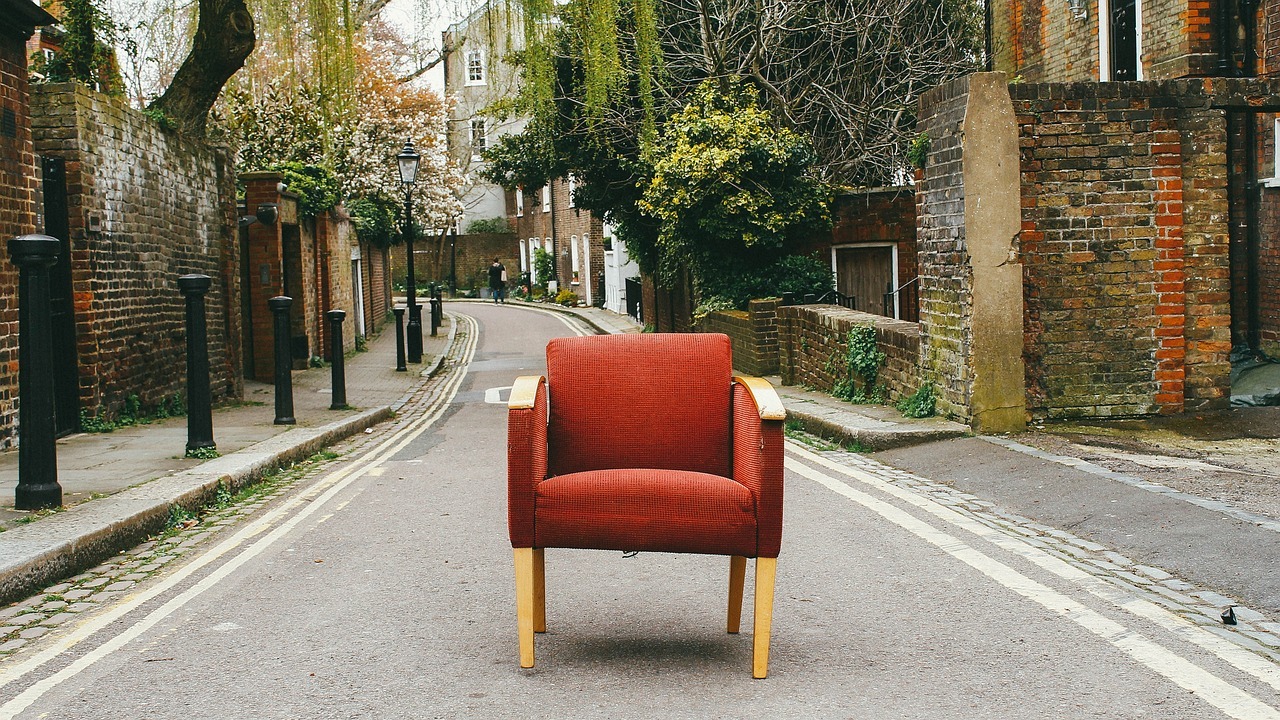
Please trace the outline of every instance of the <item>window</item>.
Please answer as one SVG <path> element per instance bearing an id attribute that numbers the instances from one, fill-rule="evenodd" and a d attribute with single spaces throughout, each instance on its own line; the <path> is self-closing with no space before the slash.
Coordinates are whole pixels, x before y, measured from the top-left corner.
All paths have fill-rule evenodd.
<path id="1" fill-rule="evenodd" d="M 573 208 L 575 207 L 574 193 L 575 193 L 577 184 L 576 175 L 571 172 L 568 177 L 568 207 Z"/>
<path id="2" fill-rule="evenodd" d="M 572 282 L 575 283 L 579 282 L 580 264 L 578 237 L 576 234 L 571 237 L 570 249 L 571 247 L 571 260 Z"/>
<path id="3" fill-rule="evenodd" d="M 471 140 L 473 159 L 480 160 L 481 153 L 487 148 L 487 140 L 486 121 L 482 118 L 475 118 L 471 120 Z"/>
<path id="4" fill-rule="evenodd" d="M 520 268 L 521 272 L 527 272 L 529 268 L 529 265 L 527 253 L 528 252 L 526 240 L 522 239 L 519 242 L 520 252 L 519 250 Z"/>
<path id="5" fill-rule="evenodd" d="M 542 198 L 543 212 L 547 213 L 551 212 L 551 188 L 549 183 L 543 186 L 542 191 Z"/>
<path id="6" fill-rule="evenodd" d="M 467 53 L 466 58 L 466 85 L 476 85 L 485 84 L 483 55 L 481 51 L 475 50 Z"/>
<path id="7" fill-rule="evenodd" d="M 515 195 L 516 217 L 523 217 L 524 213 L 524 199 L 522 186 L 517 186 L 515 189 Z"/>
<path id="8" fill-rule="evenodd" d="M 1264 186 L 1270 188 L 1276 188 L 1280 187 L 1280 154 L 1275 150 L 1280 147 L 1280 114 L 1273 119 L 1273 141 L 1272 148 L 1273 176 L 1269 178 L 1262 178 L 1261 181 Z"/>
<path id="9" fill-rule="evenodd" d="M 1099 0 L 1098 8 L 1099 20 L 1099 81 L 1140 81 L 1145 79 L 1142 66 L 1143 24 L 1142 0 Z"/>

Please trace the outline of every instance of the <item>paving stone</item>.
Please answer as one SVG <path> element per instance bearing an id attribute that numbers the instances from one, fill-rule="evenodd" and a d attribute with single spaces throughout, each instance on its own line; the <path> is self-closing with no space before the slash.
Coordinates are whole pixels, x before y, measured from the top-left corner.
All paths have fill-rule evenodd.
<path id="1" fill-rule="evenodd" d="M 1147 577 L 1126 571 L 1121 570 L 1117 570 L 1116 575 L 1128 581 L 1138 585 L 1149 585 L 1152 583 L 1152 579 Z"/>
<path id="2" fill-rule="evenodd" d="M 0 638 L 19 632 L 22 628 L 19 626 L 6 625 L 4 626 L 0 626 Z"/>
<path id="3" fill-rule="evenodd" d="M 1134 569 L 1140 573 L 1156 581 L 1164 581 L 1172 578 L 1171 574 L 1161 569 L 1143 565 L 1135 565 Z"/>
<path id="4" fill-rule="evenodd" d="M 0 621 L 17 615 L 27 609 L 27 607 L 15 605 L 0 609 Z"/>
<path id="5" fill-rule="evenodd" d="M 113 591 L 109 592 L 105 591 L 96 594 L 92 599 L 96 603 L 106 603 L 124 595 L 124 592 Z"/>
<path id="6" fill-rule="evenodd" d="M 64 609 L 69 604 L 65 601 L 50 601 L 43 604 L 40 608 L 42 612 L 52 612 Z"/>
<path id="7" fill-rule="evenodd" d="M 1196 589 L 1194 585 L 1185 581 L 1175 578 L 1161 582 L 1167 588 L 1177 591 L 1186 592 Z"/>
<path id="8" fill-rule="evenodd" d="M 1073 544 L 1095 553 L 1107 550 L 1106 546 L 1090 541 L 1078 538 L 1067 541 Z"/>
<path id="9" fill-rule="evenodd" d="M 116 582 L 104 588 L 104 592 L 121 592 L 134 586 L 137 582 L 125 580 L 124 581 Z"/>
<path id="10" fill-rule="evenodd" d="M 1238 620 L 1253 623 L 1264 621 L 1267 619 L 1265 615 L 1248 607 L 1237 605 L 1234 608 L 1234 612 Z"/>
<path id="11" fill-rule="evenodd" d="M 1280 638 L 1269 633 L 1245 630 L 1239 632 L 1247 636 L 1264 645 L 1273 648 L 1280 648 Z"/>
<path id="12" fill-rule="evenodd" d="M 1125 567 L 1133 565 L 1133 561 L 1127 557 L 1119 553 L 1108 550 L 1103 552 L 1103 554 L 1107 559 L 1109 561 L 1119 566 Z"/>
<path id="13" fill-rule="evenodd" d="M 104 577 L 97 577 L 82 583 L 81 588 L 98 588 L 110 582 L 110 578 Z"/>
<path id="14" fill-rule="evenodd" d="M 63 582 L 49 587 L 44 590 L 44 594 L 59 594 L 71 588 L 72 584 Z"/>
<path id="15" fill-rule="evenodd" d="M 25 646 L 28 641 L 23 639 L 12 639 L 0 645 L 0 652 L 13 652 Z"/>
<path id="16" fill-rule="evenodd" d="M 110 563 L 106 563 L 90 569 L 88 573 L 92 575 L 99 575 L 111 572 L 117 568 L 117 565 Z"/>
<path id="17" fill-rule="evenodd" d="M 118 579 L 122 581 L 137 582 L 146 579 L 148 573 L 139 571 L 122 576 Z"/>
<path id="18" fill-rule="evenodd" d="M 63 612 L 52 616 L 43 621 L 40 625 L 51 627 L 60 625 L 76 617 L 75 613 Z"/>
<path id="19" fill-rule="evenodd" d="M 1207 603 L 1217 606 L 1224 610 L 1227 606 L 1236 605 L 1236 601 L 1214 592 L 1205 590 L 1191 593 L 1196 597 Z"/>
<path id="20" fill-rule="evenodd" d="M 138 574 L 145 575 L 153 572 L 157 570 L 161 567 L 161 564 L 153 562 L 141 566 L 136 569 Z"/>
<path id="21" fill-rule="evenodd" d="M 91 573 L 82 573 L 68 579 L 68 582 L 75 583 L 94 577 Z"/>
<path id="22" fill-rule="evenodd" d="M 67 608 L 67 611 L 76 613 L 85 612 L 96 608 L 98 606 L 93 603 L 89 602 L 82 602 L 78 603 L 74 603 Z"/>
<path id="23" fill-rule="evenodd" d="M 1280 623 L 1272 622 L 1259 622 L 1259 627 L 1268 632 L 1280 635 Z"/>
<path id="24" fill-rule="evenodd" d="M 64 598 L 72 601 L 87 597 L 87 596 L 92 595 L 92 591 L 88 589 L 77 589 L 71 590 L 63 594 Z"/>
<path id="25" fill-rule="evenodd" d="M 21 639 L 29 640 L 38 638 L 49 632 L 50 628 L 39 626 L 25 628 L 18 634 Z"/>
<path id="26" fill-rule="evenodd" d="M 33 612 L 17 616 L 10 620 L 10 624 L 22 626 L 29 626 L 44 620 L 47 616 L 46 614 Z"/>

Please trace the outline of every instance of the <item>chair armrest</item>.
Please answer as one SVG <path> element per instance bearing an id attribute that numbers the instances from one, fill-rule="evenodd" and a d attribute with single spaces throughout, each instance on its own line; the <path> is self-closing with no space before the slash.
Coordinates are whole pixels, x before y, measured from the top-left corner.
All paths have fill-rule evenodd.
<path id="1" fill-rule="evenodd" d="M 513 385 L 508 404 L 508 515 L 510 539 L 513 547 L 534 547 L 534 501 L 536 484 L 545 479 L 547 471 L 547 439 L 548 399 L 545 378 L 541 376 L 523 376 L 518 378 Z"/>
<path id="2" fill-rule="evenodd" d="M 786 411 L 779 396 L 770 383 L 763 378 L 750 376 L 733 376 L 733 382 L 745 388 L 749 393 L 759 413 L 760 418 L 764 420 L 786 420 Z"/>
<path id="3" fill-rule="evenodd" d="M 783 495 L 783 425 L 785 410 L 778 395 L 766 380 L 750 377 L 735 377 L 733 385 L 733 478 L 750 489 L 756 499 L 757 515 L 757 557 L 777 557 L 781 540 Z"/>

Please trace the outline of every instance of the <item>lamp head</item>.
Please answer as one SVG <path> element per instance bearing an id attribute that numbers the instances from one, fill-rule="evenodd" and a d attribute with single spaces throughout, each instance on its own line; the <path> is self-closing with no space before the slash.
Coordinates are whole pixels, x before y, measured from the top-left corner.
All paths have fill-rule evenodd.
<path id="1" fill-rule="evenodd" d="M 405 146 L 396 157 L 401 181 L 406 188 L 413 186 L 416 180 L 416 175 L 420 164 L 421 156 L 415 151 L 411 140 L 407 140 Z"/>

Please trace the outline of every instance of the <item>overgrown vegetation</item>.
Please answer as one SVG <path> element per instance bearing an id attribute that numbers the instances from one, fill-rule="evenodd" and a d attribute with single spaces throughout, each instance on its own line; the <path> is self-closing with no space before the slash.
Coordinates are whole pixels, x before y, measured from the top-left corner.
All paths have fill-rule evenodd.
<path id="1" fill-rule="evenodd" d="M 579 303 L 580 299 L 578 295 L 572 291 L 567 289 L 561 289 L 556 296 L 554 302 L 565 307 L 576 307 Z"/>
<path id="2" fill-rule="evenodd" d="M 65 31 L 60 47 L 46 60 L 43 54 L 35 55 L 31 68 L 36 78 L 49 82 L 77 81 L 95 88 L 102 92 L 117 95 L 123 93 L 123 84 L 112 47 L 119 42 L 128 42 L 121 34 L 121 27 L 103 9 L 99 0 L 62 0 L 61 23 Z"/>
<path id="3" fill-rule="evenodd" d="M 555 276 L 554 258 L 551 253 L 540 247 L 535 249 L 533 265 L 534 267 L 534 274 L 538 280 L 535 286 L 540 289 L 545 293 L 548 281 Z"/>
<path id="4" fill-rule="evenodd" d="M 926 383 L 910 396 L 901 399 L 895 406 L 905 417 L 912 418 L 932 417 L 936 410 L 936 399 L 932 384 Z"/>
<path id="5" fill-rule="evenodd" d="M 108 433 L 119 428 L 145 424 L 173 417 L 181 417 L 186 415 L 186 409 L 182 397 L 176 394 L 164 399 L 154 407 L 144 410 L 138 395 L 134 394 L 127 397 L 120 410 L 114 414 L 106 412 L 94 415 L 89 414 L 82 408 L 80 412 L 80 428 L 83 433 Z"/>
<path id="6" fill-rule="evenodd" d="M 829 370 L 843 370 L 842 375 L 835 383 L 832 392 L 834 396 L 856 403 L 883 403 L 885 399 L 884 388 L 878 384 L 878 375 L 886 359 L 885 355 L 878 347 L 875 326 L 868 324 L 858 324 L 851 328 L 846 339 L 846 352 L 843 358 L 833 358 L 829 363 Z"/>
<path id="7" fill-rule="evenodd" d="M 474 220 L 468 223 L 465 229 L 466 234 L 495 234 L 508 233 L 512 231 L 511 227 L 506 218 L 501 216 L 491 218 Z"/>

